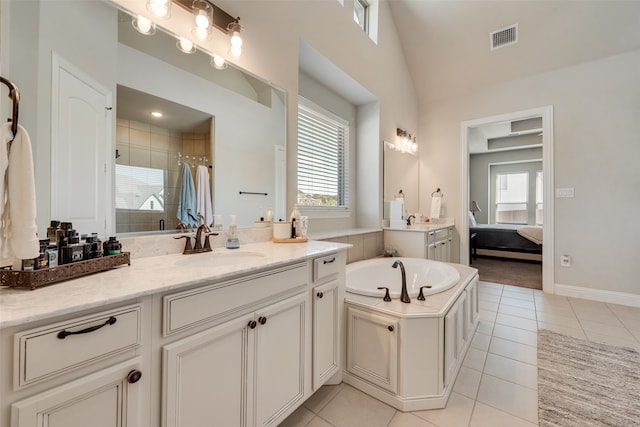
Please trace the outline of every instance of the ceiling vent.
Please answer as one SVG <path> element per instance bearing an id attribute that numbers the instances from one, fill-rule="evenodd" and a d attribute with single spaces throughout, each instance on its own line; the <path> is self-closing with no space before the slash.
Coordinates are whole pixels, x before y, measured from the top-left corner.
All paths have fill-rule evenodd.
<path id="1" fill-rule="evenodd" d="M 490 46 L 491 50 L 503 47 L 517 43 L 518 39 L 517 32 L 519 25 L 515 24 L 513 25 L 490 33 Z"/>

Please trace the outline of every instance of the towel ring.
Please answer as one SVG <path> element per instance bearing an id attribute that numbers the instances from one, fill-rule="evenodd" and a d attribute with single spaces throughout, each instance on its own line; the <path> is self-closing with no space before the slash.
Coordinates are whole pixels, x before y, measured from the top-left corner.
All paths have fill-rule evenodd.
<path id="1" fill-rule="evenodd" d="M 440 188 L 437 188 L 437 190 L 431 193 L 431 196 L 434 197 L 439 197 L 443 198 L 444 196 L 444 194 L 442 193 Z"/>

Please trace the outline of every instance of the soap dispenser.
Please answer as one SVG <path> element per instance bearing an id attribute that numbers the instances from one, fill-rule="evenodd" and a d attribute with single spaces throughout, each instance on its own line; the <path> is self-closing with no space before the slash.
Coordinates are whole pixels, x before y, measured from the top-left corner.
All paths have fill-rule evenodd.
<path id="1" fill-rule="evenodd" d="M 237 226 L 236 221 L 236 215 L 231 215 L 231 222 L 229 226 L 229 232 L 226 244 L 226 249 L 236 249 L 240 247 L 238 236 Z"/>

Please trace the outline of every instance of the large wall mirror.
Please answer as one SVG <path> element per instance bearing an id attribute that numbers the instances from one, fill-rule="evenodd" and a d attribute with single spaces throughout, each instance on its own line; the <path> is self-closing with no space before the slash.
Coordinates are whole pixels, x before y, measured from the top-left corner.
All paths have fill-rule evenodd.
<path id="1" fill-rule="evenodd" d="M 105 1 L 76 2 L 44 0 L 3 2 L 2 18 L 3 32 L 3 71 L 22 89 L 21 122 L 31 134 L 34 145 L 38 202 L 38 228 L 41 233 L 51 219 L 70 220 L 84 225 L 83 217 L 99 217 L 100 207 L 82 210 L 81 201 L 104 196 L 107 213 L 95 221 L 86 221 L 88 228 L 75 227 L 81 232 L 158 232 L 176 230 L 177 197 L 180 187 L 180 172 L 184 162 L 192 163 L 194 180 L 197 165 L 206 165 L 210 174 L 210 187 L 214 214 L 222 215 L 224 227 L 229 224 L 230 215 L 237 214 L 239 227 L 251 227 L 270 207 L 276 217 L 285 215 L 286 92 L 232 65 L 220 71 L 210 66 L 210 55 L 199 50 L 191 54 L 183 53 L 176 48 L 176 37 L 161 30 L 150 36 L 141 35 L 131 26 L 132 17 Z M 61 168 L 56 159 L 61 152 L 59 138 L 54 130 L 57 118 L 55 61 L 54 57 L 110 93 L 111 113 L 106 130 L 105 153 L 81 157 L 78 151 L 66 156 L 78 167 Z M 83 186 L 62 198 L 58 195 L 79 179 L 57 179 L 69 169 L 91 173 L 105 164 L 107 179 Z M 147 169 L 150 184 L 130 191 L 122 188 L 124 177 L 135 169 Z M 165 122 L 151 119 L 147 107 L 153 100 L 166 110 Z"/>
<path id="2" fill-rule="evenodd" d="M 419 163 L 417 155 L 408 153 L 401 152 L 394 148 L 393 141 L 383 141 L 384 151 L 383 155 L 384 171 L 383 183 L 384 185 L 384 207 L 383 211 L 385 219 L 389 220 L 389 201 L 393 200 L 401 189 L 404 196 L 405 206 L 405 213 L 410 214 L 418 212 L 419 204 L 419 193 L 418 189 L 419 181 Z"/>

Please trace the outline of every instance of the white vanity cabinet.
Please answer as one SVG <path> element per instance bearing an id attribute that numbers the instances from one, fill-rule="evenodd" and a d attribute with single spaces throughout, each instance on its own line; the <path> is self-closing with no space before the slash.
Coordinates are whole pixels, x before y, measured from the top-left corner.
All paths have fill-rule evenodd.
<path id="1" fill-rule="evenodd" d="M 6 349 L 11 347 L 9 340 L 13 337 L 13 376 L 2 375 L 2 390 L 3 400 L 11 400 L 11 427 L 85 427 L 91 419 L 91 426 L 112 427 L 141 425 L 146 404 L 143 397 L 148 385 L 148 375 L 139 352 L 142 340 L 142 304 L 135 304 L 56 322 L 45 322 L 38 326 L 12 333 L 3 331 L 3 356 L 7 356 Z M 13 377 L 13 387 L 8 383 Z M 8 392 L 12 387 L 14 394 Z M 4 363 L 2 369 L 6 372 Z"/>
<path id="2" fill-rule="evenodd" d="M 408 257 L 423 258 L 446 262 L 451 262 L 451 248 L 453 233 L 453 226 L 447 226 L 439 227 L 430 225 L 429 229 L 418 228 L 401 230 L 385 229 L 383 234 L 384 236 L 384 244 L 386 248 L 395 248 L 401 257 Z"/>

